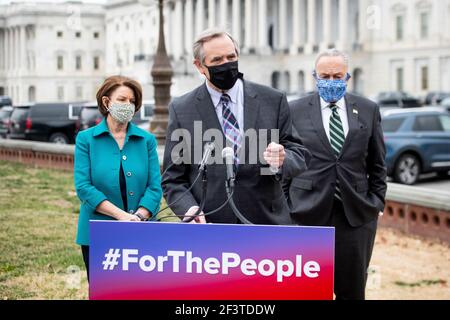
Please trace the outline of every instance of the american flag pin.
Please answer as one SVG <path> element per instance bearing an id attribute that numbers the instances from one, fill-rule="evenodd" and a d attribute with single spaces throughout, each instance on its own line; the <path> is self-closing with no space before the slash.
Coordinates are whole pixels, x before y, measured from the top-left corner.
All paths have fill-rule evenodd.
<path id="1" fill-rule="evenodd" d="M 354 109 L 353 108 L 353 113 L 358 114 L 358 110 Z"/>

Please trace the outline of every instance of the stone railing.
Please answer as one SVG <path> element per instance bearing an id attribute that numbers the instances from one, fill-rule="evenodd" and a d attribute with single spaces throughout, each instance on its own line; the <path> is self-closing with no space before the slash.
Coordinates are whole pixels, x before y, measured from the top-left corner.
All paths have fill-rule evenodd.
<path id="1" fill-rule="evenodd" d="M 69 171 L 73 171 L 74 145 L 66 145 L 41 142 L 28 141 L 20 140 L 0 139 L 0 160 L 12 161 L 34 166 L 36 167 L 61 169 Z M 160 160 L 161 164 L 164 150 L 164 146 L 158 146 L 158 156 Z"/>
<path id="2" fill-rule="evenodd" d="M 381 225 L 396 228 L 408 233 L 434 238 L 438 238 L 446 242 L 450 242 L 450 191 L 443 191 L 413 186 L 409 186 L 393 183 L 389 183 L 386 198 L 386 204 L 383 217 L 379 221 Z"/>
<path id="3" fill-rule="evenodd" d="M 0 139 L 0 160 L 4 160 L 17 162 L 37 167 L 61 169 L 70 171 L 73 170 L 73 165 L 74 145 L 65 145 L 41 142 L 25 141 L 20 140 Z"/>

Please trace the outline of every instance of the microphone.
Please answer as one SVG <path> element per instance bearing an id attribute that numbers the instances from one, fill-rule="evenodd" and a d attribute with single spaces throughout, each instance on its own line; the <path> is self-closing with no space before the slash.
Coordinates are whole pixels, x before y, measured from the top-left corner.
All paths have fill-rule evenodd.
<path id="1" fill-rule="evenodd" d="M 225 147 L 222 151 L 222 157 L 225 161 L 226 166 L 227 180 L 230 184 L 231 187 L 233 187 L 234 181 L 234 150 L 230 147 Z"/>
<path id="2" fill-rule="evenodd" d="M 206 165 L 208 161 L 211 156 L 211 154 L 215 147 L 214 143 L 210 142 L 206 144 L 205 143 L 204 152 L 203 159 L 202 159 L 200 164 L 199 165 L 199 169 L 200 171 L 204 170 Z"/>

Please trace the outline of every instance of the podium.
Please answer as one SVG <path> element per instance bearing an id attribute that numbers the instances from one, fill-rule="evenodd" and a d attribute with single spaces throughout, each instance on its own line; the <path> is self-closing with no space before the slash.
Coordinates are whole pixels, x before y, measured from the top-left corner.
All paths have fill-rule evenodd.
<path id="1" fill-rule="evenodd" d="M 145 222 L 90 221 L 90 279 L 89 298 L 96 300 L 232 300 L 333 300 L 334 254 L 334 228 L 320 227 L 251 225 L 203 224 Z"/>

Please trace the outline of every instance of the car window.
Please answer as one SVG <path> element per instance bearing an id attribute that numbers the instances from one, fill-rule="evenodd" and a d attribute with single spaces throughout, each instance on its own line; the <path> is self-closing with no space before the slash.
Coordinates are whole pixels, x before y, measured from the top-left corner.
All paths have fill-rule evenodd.
<path id="1" fill-rule="evenodd" d="M 80 113 L 81 115 L 81 109 L 82 111 L 83 107 L 82 105 L 78 105 L 74 104 L 75 105 L 69 105 L 69 119 L 79 119 Z"/>
<path id="2" fill-rule="evenodd" d="M 46 104 L 42 103 L 38 103 L 30 107 L 30 118 L 39 118 L 45 120 L 68 119 L 69 117 L 68 108 L 68 104 L 60 104 L 52 103 Z"/>
<path id="3" fill-rule="evenodd" d="M 425 115 L 421 116 L 417 116 L 413 127 L 413 131 L 443 131 L 443 127 L 440 120 L 438 115 Z"/>
<path id="4" fill-rule="evenodd" d="M 148 104 L 144 104 L 142 108 L 141 109 L 141 118 L 147 120 L 151 118 L 153 116 L 154 112 L 154 105 Z"/>
<path id="5" fill-rule="evenodd" d="M 391 98 L 383 98 L 385 99 L 381 99 L 380 102 L 380 103 L 385 104 L 397 104 L 398 102 L 398 100 Z"/>
<path id="6" fill-rule="evenodd" d="M 449 132 L 450 132 L 450 116 L 444 115 L 440 116 L 439 118 L 444 131 Z"/>
<path id="7" fill-rule="evenodd" d="M 28 115 L 29 111 L 29 108 L 15 108 L 12 114 L 11 115 L 11 120 L 15 121 L 16 122 L 25 120 Z"/>
<path id="8" fill-rule="evenodd" d="M 0 104 L 3 105 L 12 105 L 12 102 L 10 98 L 6 97 L 0 97 Z"/>
<path id="9" fill-rule="evenodd" d="M 83 120 L 87 120 L 95 118 L 101 116 L 101 114 L 97 108 L 92 108 L 86 107 L 81 110 L 80 117 Z"/>
<path id="10" fill-rule="evenodd" d="M 441 105 L 446 106 L 450 106 L 450 98 L 445 98 L 447 99 L 442 100 Z"/>
<path id="11" fill-rule="evenodd" d="M 404 121 L 405 119 L 405 117 L 398 117 L 394 118 L 385 118 L 382 120 L 382 124 L 383 132 L 387 132 L 389 132 L 387 133 L 399 131 L 398 130 Z"/>
<path id="12" fill-rule="evenodd" d="M 12 112 L 12 110 L 5 107 L 6 108 L 1 108 L 0 111 L 0 119 L 5 119 L 9 117 Z"/>

